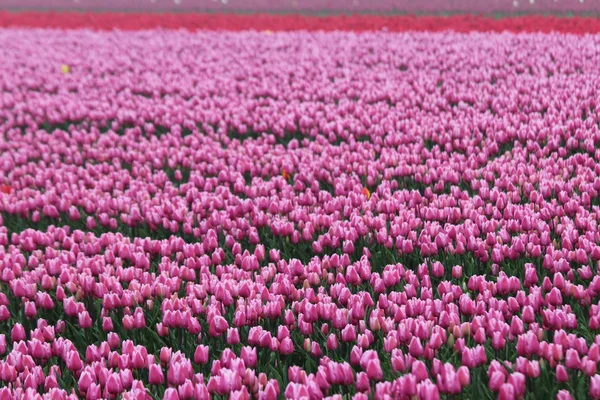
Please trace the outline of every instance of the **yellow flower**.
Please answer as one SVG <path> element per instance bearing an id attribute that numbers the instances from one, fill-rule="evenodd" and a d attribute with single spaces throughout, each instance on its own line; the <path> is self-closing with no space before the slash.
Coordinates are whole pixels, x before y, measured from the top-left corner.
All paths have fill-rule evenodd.
<path id="1" fill-rule="evenodd" d="M 369 200 L 371 196 L 371 194 L 368 188 L 367 187 L 363 187 L 362 192 L 366 197 L 368 201 Z"/>
<path id="2" fill-rule="evenodd" d="M 63 74 L 67 74 L 70 73 L 70 69 L 69 65 L 63 64 L 61 67 L 61 71 Z"/>
<path id="3" fill-rule="evenodd" d="M 264 33 L 268 35 L 271 35 L 273 32 L 270 30 L 265 30 Z"/>

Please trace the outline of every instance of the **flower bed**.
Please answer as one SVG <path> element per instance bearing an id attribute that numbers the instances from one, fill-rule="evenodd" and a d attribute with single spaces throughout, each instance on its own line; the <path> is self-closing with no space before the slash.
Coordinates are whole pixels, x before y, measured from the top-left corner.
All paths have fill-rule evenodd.
<path id="1" fill-rule="evenodd" d="M 141 11 L 162 12 L 166 11 L 187 12 L 193 11 L 210 12 L 235 12 L 239 11 L 278 12 L 368 12 L 388 13 L 393 12 L 436 12 L 500 13 L 531 12 L 543 13 L 556 12 L 577 12 L 581 13 L 600 12 L 600 4 L 593 0 L 428 0 L 424 1 L 404 0 L 379 0 L 375 1 L 361 0 L 277 0 L 180 0 L 174 1 L 142 0 L 129 0 L 125 2 L 118 0 L 89 0 L 85 1 L 61 0 L 3 0 L 2 5 L 3 9 L 63 10 L 124 11 Z"/>
<path id="2" fill-rule="evenodd" d="M 530 15 L 499 18 L 471 15 L 429 16 L 394 15 L 339 15 L 319 16 L 263 14 L 207 14 L 185 13 L 120 13 L 116 12 L 100 13 L 8 12 L 0 12 L 0 27 L 56 28 L 61 29 L 126 30 L 171 29 L 234 31 L 256 30 L 261 31 L 295 31 L 299 30 L 316 31 L 379 31 L 384 30 L 394 32 L 421 31 L 444 31 L 469 32 L 473 31 L 492 32 L 557 32 L 578 34 L 595 33 L 600 32 L 600 19 L 580 16 L 568 17 Z"/>
<path id="3" fill-rule="evenodd" d="M 465 398 L 600 398 L 600 360 L 599 189 L 598 36 L 492 33 L 230 33 L 169 31 L 111 32 L 4 29 L 0 33 L 0 267 L 0 398 L 33 398 L 37 392 L 49 398 L 260 398 L 406 399 Z"/>

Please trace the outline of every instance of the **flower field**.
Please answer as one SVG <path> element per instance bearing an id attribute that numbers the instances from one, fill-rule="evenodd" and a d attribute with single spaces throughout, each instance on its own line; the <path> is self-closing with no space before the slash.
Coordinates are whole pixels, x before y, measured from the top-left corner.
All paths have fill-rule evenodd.
<path id="1" fill-rule="evenodd" d="M 481 32 L 316 32 L 144 30 L 140 31 L 66 30 L 10 27 L 0 29 L 0 395 L 2 399 L 356 399 L 600 399 L 600 273 L 600 73 L 600 37 L 594 34 Z"/>

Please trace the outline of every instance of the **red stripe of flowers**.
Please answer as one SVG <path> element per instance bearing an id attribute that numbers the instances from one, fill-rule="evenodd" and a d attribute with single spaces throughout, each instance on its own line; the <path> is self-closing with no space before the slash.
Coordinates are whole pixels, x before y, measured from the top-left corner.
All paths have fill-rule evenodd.
<path id="1" fill-rule="evenodd" d="M 452 30 L 460 32 L 480 31 L 489 32 L 558 32 L 584 34 L 600 32 L 600 19 L 591 17 L 520 16 L 497 19 L 489 17 L 469 15 L 441 16 L 412 16 L 400 15 L 386 16 L 364 15 L 309 16 L 301 15 L 277 15 L 261 14 L 247 15 L 225 14 L 184 14 L 110 13 L 0 12 L 0 27 L 64 28 L 69 29 L 88 28 L 98 30 L 138 30 L 160 28 L 170 29 L 207 30 L 227 30 L 231 31 L 252 30 L 291 31 L 297 30 L 324 31 L 342 30 L 347 31 L 365 31 L 386 29 L 390 31 L 439 31 Z"/>

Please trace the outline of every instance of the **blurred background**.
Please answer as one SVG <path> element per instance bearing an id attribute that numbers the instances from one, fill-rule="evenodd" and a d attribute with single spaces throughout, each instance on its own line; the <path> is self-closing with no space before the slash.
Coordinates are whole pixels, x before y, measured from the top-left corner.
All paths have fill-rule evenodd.
<path id="1" fill-rule="evenodd" d="M 18 11 L 39 10 L 120 11 L 181 12 L 257 12 L 306 13 L 356 12 L 365 13 L 489 13 L 516 14 L 528 13 L 557 14 L 600 14 L 600 0 L 0 0 L 0 8 Z"/>

